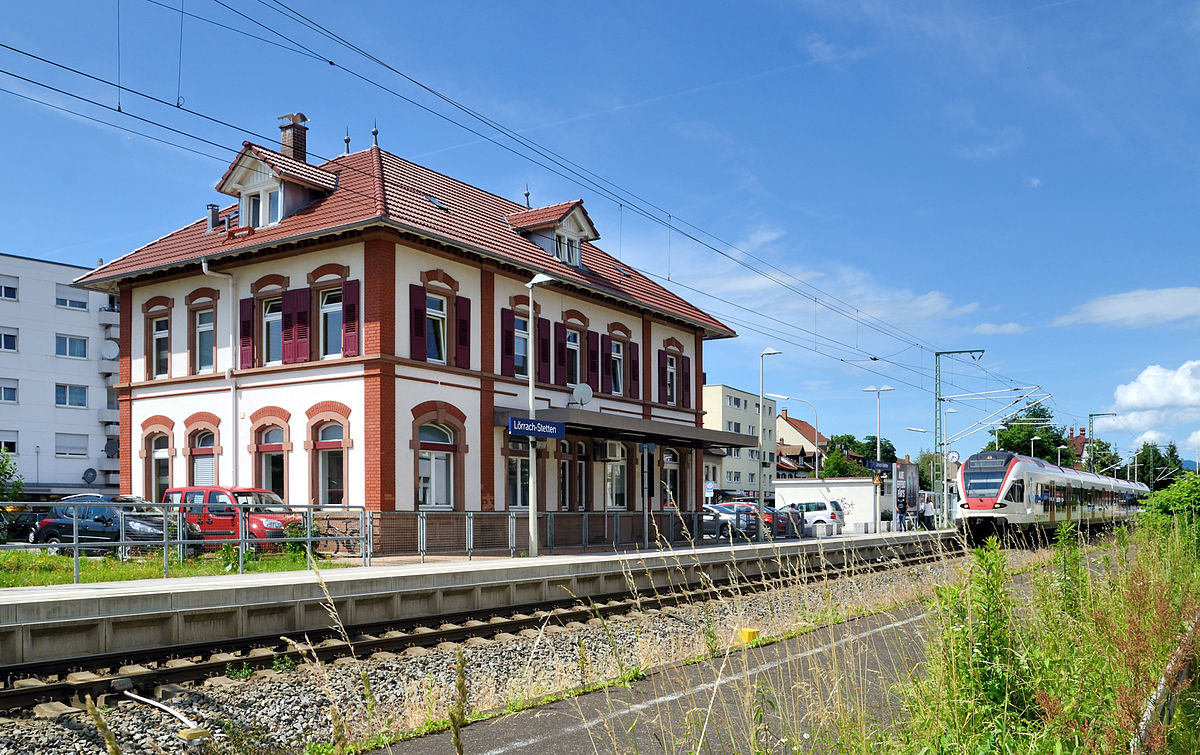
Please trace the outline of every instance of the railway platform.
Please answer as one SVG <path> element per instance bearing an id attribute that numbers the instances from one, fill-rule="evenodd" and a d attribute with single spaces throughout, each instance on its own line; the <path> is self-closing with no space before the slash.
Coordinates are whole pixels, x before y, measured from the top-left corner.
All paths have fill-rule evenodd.
<path id="1" fill-rule="evenodd" d="M 760 544 L 718 545 L 663 551 L 553 555 L 533 558 L 442 561 L 323 570 L 323 587 L 312 572 L 285 572 L 0 589 L 0 668 L 111 654 L 193 648 L 245 640 L 328 631 L 332 623 L 326 607 L 331 598 L 344 625 L 356 632 L 397 622 L 471 616 L 484 620 L 497 612 L 641 592 L 664 591 L 757 579 L 781 574 L 811 572 L 957 549 L 959 540 L 953 531 L 851 535 Z"/>

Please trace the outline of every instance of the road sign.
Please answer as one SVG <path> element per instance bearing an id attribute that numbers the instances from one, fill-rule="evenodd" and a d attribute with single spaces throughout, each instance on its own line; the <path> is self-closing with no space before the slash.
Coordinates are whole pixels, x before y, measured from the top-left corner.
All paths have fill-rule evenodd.
<path id="1" fill-rule="evenodd" d="M 715 490 L 715 481 L 707 481 L 705 484 L 705 497 L 713 497 Z"/>
<path id="2" fill-rule="evenodd" d="M 890 472 L 892 468 L 892 463 L 872 460 L 866 460 L 863 465 L 868 469 L 886 472 Z"/>
<path id="3" fill-rule="evenodd" d="M 509 417 L 509 434 L 534 437 L 565 438 L 565 424 L 561 423 L 515 417 Z"/>

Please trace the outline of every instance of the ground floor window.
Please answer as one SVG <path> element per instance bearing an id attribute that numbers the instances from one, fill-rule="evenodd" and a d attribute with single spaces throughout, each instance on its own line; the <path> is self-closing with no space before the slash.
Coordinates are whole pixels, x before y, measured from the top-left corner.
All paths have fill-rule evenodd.
<path id="1" fill-rule="evenodd" d="M 150 448 L 149 460 L 150 464 L 150 500 L 157 502 L 162 501 L 165 491 L 171 487 L 171 473 L 169 443 L 169 437 L 163 433 L 152 437 L 149 444 Z"/>
<path id="2" fill-rule="evenodd" d="M 280 427 L 268 427 L 260 432 L 257 451 L 259 459 L 258 463 L 259 481 L 260 487 L 271 490 L 281 497 L 285 498 L 285 473 L 283 445 L 284 441 L 284 430 Z"/>
<path id="3" fill-rule="evenodd" d="M 663 452 L 663 464 L 661 482 L 662 504 L 679 506 L 679 492 L 680 466 L 679 455 L 674 449 L 666 448 Z"/>
<path id="4" fill-rule="evenodd" d="M 344 428 L 338 423 L 327 423 L 319 428 L 314 446 L 317 453 L 317 505 L 326 506 L 342 506 L 344 502 L 344 451 L 343 446 Z"/>
<path id="5" fill-rule="evenodd" d="M 510 453 L 507 457 L 506 490 L 508 507 L 512 509 L 529 507 L 529 498 L 528 491 L 530 475 L 529 443 L 518 441 L 510 441 L 509 447 Z"/>
<path id="6" fill-rule="evenodd" d="M 214 450 L 215 444 L 215 434 L 209 431 L 200 431 L 193 436 L 190 451 L 189 476 L 189 485 L 216 485 L 215 458 Z"/>
<path id="7" fill-rule="evenodd" d="M 607 509 L 624 510 L 628 508 L 627 495 L 627 486 L 628 464 L 627 453 L 624 444 L 619 444 L 618 458 L 605 462 L 605 505 Z"/>
<path id="8" fill-rule="evenodd" d="M 453 508 L 453 481 L 454 447 L 452 431 L 437 424 L 426 424 L 419 429 L 418 474 L 418 504 L 426 507 Z"/>

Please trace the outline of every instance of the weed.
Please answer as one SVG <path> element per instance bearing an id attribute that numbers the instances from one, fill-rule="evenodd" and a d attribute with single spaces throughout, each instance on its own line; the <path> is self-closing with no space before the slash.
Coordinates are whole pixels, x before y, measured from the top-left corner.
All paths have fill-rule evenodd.
<path id="1" fill-rule="evenodd" d="M 462 728 L 466 722 L 466 709 L 467 701 L 465 657 L 461 647 L 456 650 L 455 677 L 455 694 L 448 718 L 452 734 L 452 741 L 455 751 L 459 755 L 463 755 Z"/>
<path id="2" fill-rule="evenodd" d="M 95 705 L 90 693 L 85 696 L 86 708 L 89 716 L 92 720 L 105 742 L 106 751 L 107 755 L 119 755 L 122 751 L 118 744 L 115 736 L 109 728 L 103 715 Z"/>
<path id="3" fill-rule="evenodd" d="M 296 667 L 296 662 L 291 656 L 284 654 L 280 654 L 275 656 L 272 662 L 272 669 L 277 672 L 282 673 L 288 673 L 294 671 Z"/>
<path id="4" fill-rule="evenodd" d="M 248 679 L 255 671 L 244 661 L 240 668 L 235 666 L 231 663 L 226 663 L 225 676 L 231 679 Z"/>

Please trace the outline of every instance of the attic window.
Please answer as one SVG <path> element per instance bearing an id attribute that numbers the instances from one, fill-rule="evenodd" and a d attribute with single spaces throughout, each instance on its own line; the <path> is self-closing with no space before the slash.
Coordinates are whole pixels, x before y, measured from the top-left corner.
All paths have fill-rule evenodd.
<path id="1" fill-rule="evenodd" d="M 425 198 L 436 208 L 446 213 L 450 213 L 450 209 L 441 202 L 436 198 L 430 195 L 426 195 Z"/>
<path id="2" fill-rule="evenodd" d="M 614 265 L 615 270 L 622 275 L 627 278 L 633 278 L 630 272 L 622 267 L 618 265 Z"/>
<path id="3" fill-rule="evenodd" d="M 258 227 L 274 224 L 279 222 L 281 218 L 281 192 L 278 186 L 270 186 L 257 191 L 242 193 L 242 199 L 241 210 L 239 216 L 245 226 Z"/>
<path id="4" fill-rule="evenodd" d="M 561 261 L 569 265 L 576 267 L 580 266 L 580 241 L 576 238 L 560 234 L 556 234 L 556 257 Z"/>

